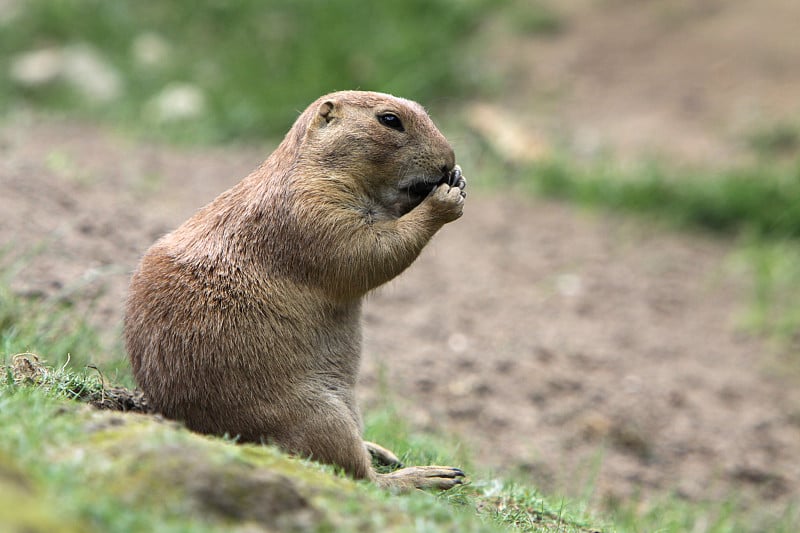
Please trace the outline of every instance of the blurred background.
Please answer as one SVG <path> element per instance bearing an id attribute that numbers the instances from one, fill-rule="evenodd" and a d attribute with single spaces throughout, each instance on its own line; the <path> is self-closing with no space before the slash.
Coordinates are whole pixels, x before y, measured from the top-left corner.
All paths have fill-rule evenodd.
<path id="1" fill-rule="evenodd" d="M 302 110 L 319 95 L 344 88 L 383 91 L 421 102 L 452 143 L 471 186 L 465 217 L 443 231 L 413 268 L 368 301 L 362 402 L 374 413 L 391 400 L 417 430 L 454 434 L 477 464 L 634 522 L 653 512 L 710 513 L 717 521 L 746 514 L 744 530 L 794 529 L 800 485 L 800 244 L 800 4 L 792 0 L 500 0 L 413 0 L 357 4 L 340 0 L 161 2 L 82 0 L 0 0 L 0 266 L 0 323 L 3 357 L 23 351 L 41 352 L 50 363 L 98 364 L 118 382 L 131 383 L 119 334 L 128 276 L 146 247 L 265 159 Z"/>

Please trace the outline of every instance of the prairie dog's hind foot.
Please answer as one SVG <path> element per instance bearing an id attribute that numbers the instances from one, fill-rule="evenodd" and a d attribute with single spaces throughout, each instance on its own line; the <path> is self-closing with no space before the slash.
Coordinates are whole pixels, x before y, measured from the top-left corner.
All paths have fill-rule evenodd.
<path id="1" fill-rule="evenodd" d="M 377 484 L 383 488 L 392 489 L 403 492 L 413 489 L 428 489 L 447 490 L 464 483 L 465 474 L 461 469 L 447 466 L 416 466 L 404 468 L 390 473 L 377 475 Z"/>

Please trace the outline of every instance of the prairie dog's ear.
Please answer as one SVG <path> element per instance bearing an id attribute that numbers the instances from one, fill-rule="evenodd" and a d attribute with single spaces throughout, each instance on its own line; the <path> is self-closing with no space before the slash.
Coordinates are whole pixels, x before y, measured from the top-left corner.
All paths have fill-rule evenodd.
<path id="1" fill-rule="evenodd" d="M 336 108 L 335 102 L 329 100 L 324 102 L 319 106 L 318 110 L 318 114 L 324 119 L 326 123 L 330 123 L 335 117 L 335 113 L 334 112 Z"/>

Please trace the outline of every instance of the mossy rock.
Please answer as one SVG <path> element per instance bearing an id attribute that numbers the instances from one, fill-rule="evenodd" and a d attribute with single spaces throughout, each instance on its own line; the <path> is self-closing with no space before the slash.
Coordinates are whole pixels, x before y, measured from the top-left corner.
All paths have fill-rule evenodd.
<path id="1" fill-rule="evenodd" d="M 87 530 L 78 524 L 63 523 L 56 511 L 43 497 L 40 487 L 32 477 L 22 470 L 4 454 L 0 454 L 0 531 L 11 533 L 49 533 L 55 531 L 69 533 Z"/>

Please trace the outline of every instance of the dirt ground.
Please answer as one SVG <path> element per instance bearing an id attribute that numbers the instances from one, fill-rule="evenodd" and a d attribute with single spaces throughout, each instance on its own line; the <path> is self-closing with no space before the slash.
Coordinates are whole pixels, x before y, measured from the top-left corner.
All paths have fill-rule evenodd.
<path id="1" fill-rule="evenodd" d="M 774 354 L 764 341 L 743 334 L 736 321 L 746 304 L 747 280 L 731 266 L 732 244 L 697 235 L 678 234 L 610 214 L 586 213 L 573 207 L 497 191 L 491 194 L 471 191 L 463 218 L 444 229 L 408 272 L 370 297 L 365 309 L 365 349 L 361 395 L 366 407 L 378 400 L 382 375 L 416 427 L 456 432 L 484 467 L 518 473 L 545 490 L 580 491 L 594 478 L 596 500 L 675 491 L 691 500 L 735 494 L 781 504 L 800 497 L 800 387 L 773 366 Z M 558 91 L 551 105 L 530 108 L 517 126 L 536 123 L 545 135 L 570 139 L 575 148 L 609 146 L 627 158 L 656 149 L 668 156 L 719 163 L 742 148 L 735 131 L 798 111 L 793 95 L 800 94 L 800 65 L 795 28 L 781 31 L 800 8 L 795 2 L 671 2 L 615 2 L 575 2 L 563 34 L 518 43 L 527 53 L 504 60 L 521 88 L 504 105 L 519 111 L 527 100 Z M 13 288 L 24 295 L 56 295 L 79 302 L 95 299 L 90 318 L 103 326 L 110 343 L 117 339 L 127 279 L 139 256 L 155 240 L 265 159 L 268 147 L 179 149 L 132 141 L 95 125 L 20 115 L 0 126 L 0 246 L 12 245 L 5 262 L 41 243 L 39 252 L 28 253 Z M 475 183 L 482 177 L 464 172 Z"/>
<path id="2" fill-rule="evenodd" d="M 609 150 L 621 158 L 638 158 L 645 155 L 720 166 L 741 158 L 748 137 L 757 129 L 780 122 L 800 120 L 800 42 L 796 31 L 800 13 L 800 3 L 790 0 L 573 0 L 569 2 L 550 2 L 562 15 L 564 30 L 552 37 L 494 38 L 489 50 L 493 60 L 487 68 L 512 86 L 503 96 L 501 105 L 529 131 L 539 131 L 568 145 L 575 155 L 591 155 Z"/>

